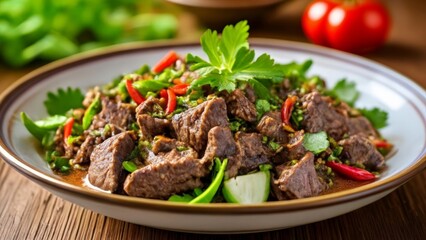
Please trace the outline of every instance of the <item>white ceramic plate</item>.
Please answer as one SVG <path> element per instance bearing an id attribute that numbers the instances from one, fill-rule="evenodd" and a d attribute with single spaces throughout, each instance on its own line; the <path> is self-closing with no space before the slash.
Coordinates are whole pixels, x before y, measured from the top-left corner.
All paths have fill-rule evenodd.
<path id="1" fill-rule="evenodd" d="M 34 140 L 19 121 L 19 114 L 22 110 L 35 119 L 44 118 L 47 114 L 42 103 L 48 91 L 54 91 L 60 87 L 64 88 L 70 86 L 86 89 L 92 86 L 105 84 L 120 74 L 130 72 L 146 63 L 152 65 L 172 48 L 182 55 L 190 52 L 201 55 L 202 51 L 198 44 L 171 43 L 160 45 L 128 45 L 111 48 L 95 53 L 80 55 L 50 64 L 27 75 L 1 95 L 0 116 L 1 121 L 0 138 L 0 151 L 2 158 L 20 173 L 62 198 L 106 216 L 143 225 L 170 230 L 196 232 L 219 232 L 223 233 L 265 231 L 301 225 L 337 216 L 359 208 L 379 199 L 392 191 L 424 168 L 426 164 L 426 94 L 424 90 L 405 77 L 377 63 L 352 55 L 306 44 L 272 40 L 253 39 L 252 46 L 258 54 L 266 51 L 279 62 L 303 61 L 309 58 L 315 62 L 309 73 L 324 76 L 330 86 L 343 77 L 355 82 L 362 95 L 358 102 L 359 107 L 379 107 L 389 112 L 389 126 L 382 131 L 383 136 L 396 145 L 397 152 L 387 162 L 388 167 L 379 180 L 364 186 L 331 194 L 304 199 L 251 205 L 217 204 L 189 205 L 109 194 L 69 184 L 63 181 L 50 170 L 37 148 Z"/>

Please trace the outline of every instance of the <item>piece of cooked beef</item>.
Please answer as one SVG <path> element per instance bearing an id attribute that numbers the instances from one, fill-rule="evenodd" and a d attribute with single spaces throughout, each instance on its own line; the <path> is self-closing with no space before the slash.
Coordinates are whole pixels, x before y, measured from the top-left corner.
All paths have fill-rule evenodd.
<path id="1" fill-rule="evenodd" d="M 76 152 L 74 159 L 72 160 L 74 164 L 89 163 L 90 161 L 90 156 L 95 146 L 101 143 L 113 135 L 117 135 L 123 131 L 123 129 L 113 124 L 109 124 L 99 129 L 93 129 L 94 125 L 92 125 L 89 129 L 85 131 L 84 135 L 83 142 L 78 148 L 75 152 Z M 91 132 L 96 131 L 100 134 L 96 135 L 92 135 Z"/>
<path id="2" fill-rule="evenodd" d="M 377 150 L 371 140 L 366 137 L 362 135 L 353 135 L 348 138 L 340 141 L 337 143 L 342 146 L 343 150 L 341 154 L 344 158 L 344 160 L 349 160 L 351 164 L 357 165 L 358 164 L 364 165 L 367 168 L 373 170 L 377 170 L 381 169 L 384 165 L 385 161 L 383 156 Z"/>
<path id="3" fill-rule="evenodd" d="M 170 152 L 157 156 L 162 158 L 161 160 L 157 160 L 153 163 L 137 170 L 128 175 L 124 183 L 124 189 L 127 194 L 131 196 L 160 199 L 166 199 L 174 194 L 180 193 L 199 187 L 203 186 L 201 179 L 209 174 L 212 165 L 212 161 L 203 161 L 197 158 L 192 154 L 185 154 L 174 149 Z"/>
<path id="4" fill-rule="evenodd" d="M 142 135 L 144 139 L 151 140 L 156 136 L 161 134 L 165 134 L 163 133 L 170 128 L 170 121 L 167 119 L 156 118 L 151 116 L 147 114 L 142 114 L 137 116 L 137 122 L 141 131 Z"/>
<path id="5" fill-rule="evenodd" d="M 136 115 L 146 114 L 150 115 L 155 114 L 161 114 L 161 116 L 164 112 L 163 108 L 162 108 L 160 99 L 152 97 L 147 98 L 144 102 L 137 106 L 136 111 Z"/>
<path id="6" fill-rule="evenodd" d="M 177 140 L 175 139 L 162 136 L 157 136 L 152 143 L 152 147 L 151 149 L 154 154 L 157 154 L 161 152 L 168 152 L 177 147 Z"/>
<path id="7" fill-rule="evenodd" d="M 239 153 L 237 157 L 238 157 L 241 164 L 238 170 L 238 175 L 243 175 L 257 169 L 261 164 L 265 164 L 269 163 L 268 155 L 269 157 L 270 155 L 269 149 L 262 142 L 262 135 L 258 133 L 252 133 L 236 132 L 235 137 Z"/>
<path id="8" fill-rule="evenodd" d="M 88 178 L 91 184 L 107 191 L 115 192 L 120 183 L 120 178 L 123 173 L 122 163 L 134 148 L 134 141 L 130 132 L 124 132 L 111 137 L 95 147 L 90 157 L 91 163 L 88 170 Z"/>
<path id="9" fill-rule="evenodd" d="M 368 137 L 370 136 L 374 138 L 379 138 L 379 136 L 378 132 L 374 128 L 368 119 L 363 116 L 359 116 L 359 117 L 348 118 L 349 135 L 353 135 L 360 134 L 365 136 Z"/>
<path id="10" fill-rule="evenodd" d="M 227 167 L 225 174 L 226 178 L 229 178 L 237 176 L 239 167 L 241 166 L 241 160 L 238 156 L 239 150 L 234 139 L 231 131 L 228 127 L 224 127 L 216 126 L 211 129 L 208 134 L 208 142 L 205 153 L 202 160 L 212 160 L 216 157 L 222 158 L 228 158 L 228 162 Z"/>
<path id="11" fill-rule="evenodd" d="M 305 95 L 301 98 L 302 104 L 302 108 L 304 111 L 304 117 L 301 123 L 302 127 L 305 131 L 310 133 L 314 133 L 322 131 L 326 131 L 328 135 L 332 137 L 337 140 L 340 140 L 347 133 L 348 129 L 347 123 L 347 119 L 341 112 L 336 110 L 333 106 L 332 98 L 322 96 L 317 92 L 313 92 Z"/>
<path id="12" fill-rule="evenodd" d="M 275 165 L 279 165 L 289 161 L 301 159 L 306 153 L 308 151 L 304 148 L 303 143 L 304 132 L 305 131 L 301 130 L 293 133 L 289 133 L 288 136 L 288 143 L 286 144 L 282 144 L 283 148 L 282 150 L 271 157 L 270 159 Z"/>
<path id="13" fill-rule="evenodd" d="M 197 151 L 203 151 L 205 148 L 207 143 L 208 133 L 210 129 L 216 126 L 220 126 L 227 127 L 229 124 L 227 116 L 225 101 L 221 98 L 215 98 L 204 102 L 197 106 L 179 114 L 174 115 L 172 119 L 172 125 L 178 140 L 184 142 L 195 149 Z"/>
<path id="14" fill-rule="evenodd" d="M 305 155 L 307 151 L 304 147 L 303 145 L 304 131 L 302 130 L 294 133 L 290 135 L 288 145 L 287 143 L 287 148 L 284 149 L 285 154 L 286 153 L 288 161 L 300 159 Z"/>
<path id="15" fill-rule="evenodd" d="M 280 112 L 276 111 L 272 111 L 274 112 L 269 112 L 264 115 L 259 122 L 256 128 L 258 132 L 259 132 L 264 135 L 271 138 L 280 143 L 284 144 L 288 142 L 287 132 L 284 129 L 282 123 Z"/>
<path id="16" fill-rule="evenodd" d="M 237 89 L 230 93 L 224 92 L 223 95 L 225 99 L 227 107 L 228 113 L 249 122 L 255 122 L 257 119 L 257 113 L 256 108 L 254 103 L 249 100 L 241 89 Z"/>
<path id="17" fill-rule="evenodd" d="M 312 152 L 307 152 L 303 158 L 299 160 L 299 162 L 292 166 L 283 166 L 282 168 L 278 168 L 278 178 L 273 181 L 274 186 L 273 191 L 278 189 L 284 194 L 276 193 L 277 198 L 284 197 L 287 199 L 294 199 L 310 197 L 315 196 L 319 194 L 325 190 L 327 186 L 318 176 L 315 170 L 314 161 L 314 156 Z"/>
<path id="18" fill-rule="evenodd" d="M 256 95 L 254 89 L 250 86 L 252 85 L 247 85 L 245 89 L 244 90 L 245 95 L 250 102 L 255 103 L 256 99 Z"/>
<path id="19" fill-rule="evenodd" d="M 124 103 L 120 101 L 116 101 L 107 97 L 101 97 L 102 109 L 93 119 L 92 126 L 89 128 L 94 129 L 99 129 L 104 127 L 108 124 L 113 125 L 117 128 L 124 130 L 128 130 L 131 123 L 135 122 L 135 107 L 131 104 Z"/>

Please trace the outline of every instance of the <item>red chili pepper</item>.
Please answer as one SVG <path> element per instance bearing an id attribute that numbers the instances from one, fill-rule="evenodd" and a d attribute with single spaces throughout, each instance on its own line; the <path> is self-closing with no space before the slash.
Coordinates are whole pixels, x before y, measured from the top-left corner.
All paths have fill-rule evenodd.
<path id="1" fill-rule="evenodd" d="M 183 83 L 175 85 L 169 88 L 172 90 L 173 90 L 174 93 L 179 96 L 187 94 L 186 93 L 188 89 L 189 85 L 190 84 Z"/>
<path id="2" fill-rule="evenodd" d="M 351 179 L 359 181 L 363 181 L 372 180 L 376 178 L 376 176 L 370 172 L 366 170 L 359 168 L 351 166 L 342 163 L 332 162 L 334 161 L 329 161 L 325 164 L 333 170 Z"/>
<path id="3" fill-rule="evenodd" d="M 73 126 L 74 122 L 74 118 L 70 117 L 72 118 L 67 119 L 67 121 L 65 123 L 63 133 L 64 141 L 66 142 L 69 136 L 71 136 Z"/>
<path id="4" fill-rule="evenodd" d="M 183 84 L 183 83 L 180 78 L 177 78 L 172 80 L 173 84 L 178 85 Z"/>
<path id="5" fill-rule="evenodd" d="M 144 97 L 133 87 L 132 82 L 133 84 L 132 80 L 128 79 L 126 81 L 126 87 L 128 92 L 130 96 L 138 105 L 145 101 Z"/>
<path id="6" fill-rule="evenodd" d="M 385 140 L 374 140 L 373 143 L 374 144 L 376 148 L 388 149 L 392 148 L 392 144 L 391 144 Z"/>
<path id="7" fill-rule="evenodd" d="M 167 95 L 168 95 L 167 99 L 167 103 L 166 114 L 169 114 L 173 112 L 176 108 L 176 96 L 172 89 L 167 89 Z"/>
<path id="8" fill-rule="evenodd" d="M 287 98 L 283 104 L 281 110 L 281 116 L 283 123 L 287 124 L 285 125 L 290 125 L 290 120 L 292 111 L 295 103 L 296 103 L 297 97 L 295 96 L 291 96 Z"/>
<path id="9" fill-rule="evenodd" d="M 168 98 L 167 89 L 161 89 L 159 93 L 160 97 L 166 99 L 166 102 Z"/>
<path id="10" fill-rule="evenodd" d="M 179 58 L 179 57 L 175 51 L 171 51 L 161 59 L 152 69 L 154 73 L 159 73 L 176 62 Z"/>

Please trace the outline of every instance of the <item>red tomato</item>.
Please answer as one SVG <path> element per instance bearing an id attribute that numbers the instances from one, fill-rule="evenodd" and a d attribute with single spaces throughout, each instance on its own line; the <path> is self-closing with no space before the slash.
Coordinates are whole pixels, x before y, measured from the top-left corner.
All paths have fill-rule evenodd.
<path id="1" fill-rule="evenodd" d="M 365 53 L 373 50 L 381 46 L 386 40 L 390 26 L 390 18 L 388 12 L 384 6 L 378 2 L 370 0 L 359 1 L 341 1 L 339 2 L 327 0 L 316 0 L 308 5 L 302 17 L 302 26 L 306 36 L 314 43 L 335 48 L 341 50 L 354 53 Z"/>

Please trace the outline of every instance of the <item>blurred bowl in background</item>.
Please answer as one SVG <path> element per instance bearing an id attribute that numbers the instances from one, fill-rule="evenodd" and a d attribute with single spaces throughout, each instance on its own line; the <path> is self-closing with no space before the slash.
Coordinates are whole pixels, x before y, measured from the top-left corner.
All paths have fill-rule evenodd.
<path id="1" fill-rule="evenodd" d="M 169 2 L 178 5 L 184 10 L 191 13 L 197 17 L 204 26 L 215 29 L 220 29 L 229 24 L 233 24 L 241 20 L 248 20 L 251 25 L 259 21 L 267 14 L 272 12 L 280 6 L 283 3 L 288 0 L 166 0 Z"/>

